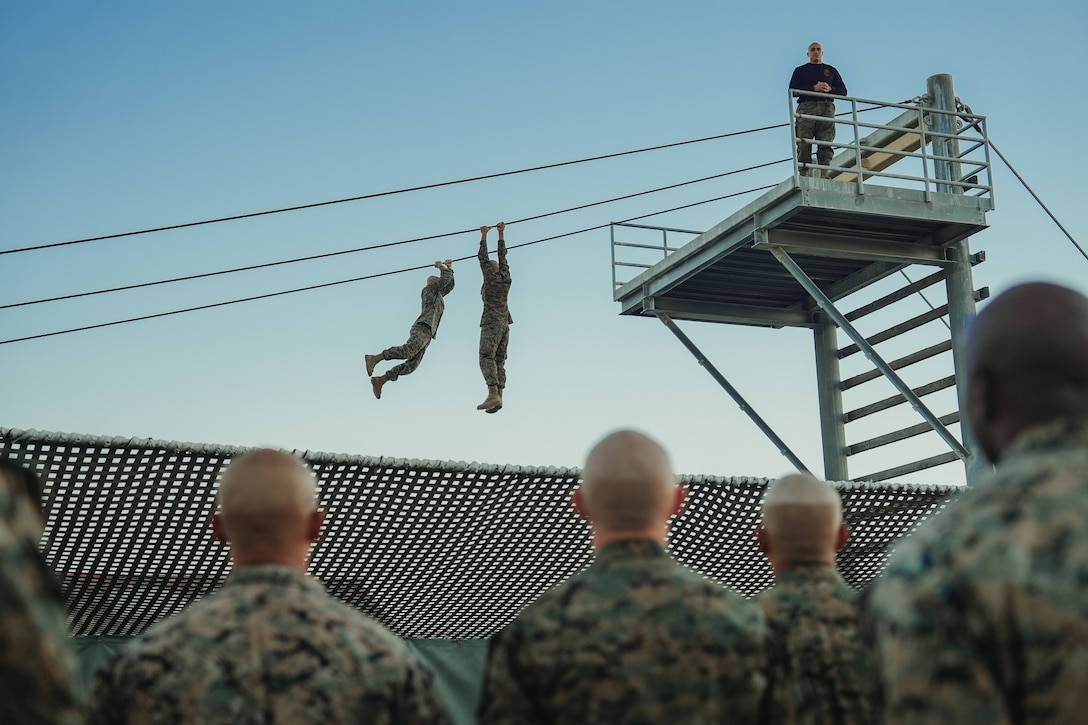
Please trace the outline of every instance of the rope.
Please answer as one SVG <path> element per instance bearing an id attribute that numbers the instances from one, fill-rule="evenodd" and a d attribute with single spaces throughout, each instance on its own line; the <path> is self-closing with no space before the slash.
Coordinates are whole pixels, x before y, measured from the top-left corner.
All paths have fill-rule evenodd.
<path id="1" fill-rule="evenodd" d="M 8 344 L 61 335 L 198 311 L 318 289 L 426 269 L 432 265 L 421 265 L 392 271 L 377 273 L 349 279 L 313 285 L 276 292 L 141 316 L 10 339 L 0 340 L 0 345 Z M 701 201 L 633 217 L 618 222 L 625 223 L 693 207 L 772 188 L 776 185 L 766 185 Z M 509 246 L 508 249 L 515 249 L 606 228 L 610 224 L 602 224 L 532 241 Z M 461 261 L 476 258 L 474 254 L 452 260 Z"/>
<path id="2" fill-rule="evenodd" d="M 990 146 L 998 156 L 1018 180 L 1074 246 L 1087 261 L 1088 259 L 1088 254 L 1083 247 L 1080 246 L 1070 233 L 1061 223 L 1031 187 L 990 139 Z"/>
<path id="3" fill-rule="evenodd" d="M 146 234 L 302 210 L 462 184 L 596 161 L 748 134 L 779 128 L 789 127 L 788 122 L 711 136 L 572 160 L 507 171 L 368 194 L 345 198 L 208 219 L 144 229 L 4 250 L 0 250 L 0 255 L 18 253 Z"/>
<path id="4" fill-rule="evenodd" d="M 201 273 L 115 287 L 0 305 L 0 310 L 130 290 L 279 266 L 321 259 L 454 236 L 471 232 L 477 229 L 465 229 L 409 239 L 372 245 L 351 249 L 312 255 L 209 272 Z M 786 162 L 788 158 L 770 162 L 652 189 L 527 217 L 508 222 L 508 226 L 620 201 L 741 173 Z"/>

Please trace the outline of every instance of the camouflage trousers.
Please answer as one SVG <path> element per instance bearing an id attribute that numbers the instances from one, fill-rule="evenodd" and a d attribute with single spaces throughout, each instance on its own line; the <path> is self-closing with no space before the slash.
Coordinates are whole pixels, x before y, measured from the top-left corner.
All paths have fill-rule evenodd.
<path id="1" fill-rule="evenodd" d="M 433 337 L 431 329 L 426 325 L 421 323 L 417 323 L 412 326 L 408 340 L 403 345 L 386 348 L 381 354 L 385 360 L 405 360 L 405 362 L 395 366 L 385 373 L 386 380 L 395 381 L 402 375 L 407 375 L 416 370 L 424 356 L 425 352 Z"/>
<path id="2" fill-rule="evenodd" d="M 836 123 L 829 121 L 820 121 L 809 119 L 797 118 L 796 123 L 797 147 L 797 159 L 800 164 L 807 164 L 812 162 L 812 141 L 833 141 L 836 133 Z M 835 112 L 834 102 L 828 101 L 821 102 L 803 102 L 797 105 L 797 113 L 807 115 L 833 117 Z M 830 146 L 817 144 L 817 163 L 824 165 L 829 164 L 834 154 L 834 149 Z"/>
<path id="3" fill-rule="evenodd" d="M 504 364 L 506 359 L 510 325 L 504 320 L 489 320 L 481 323 L 479 354 L 479 361 L 481 372 L 488 387 L 496 386 L 501 389 L 506 387 L 506 374 Z"/>

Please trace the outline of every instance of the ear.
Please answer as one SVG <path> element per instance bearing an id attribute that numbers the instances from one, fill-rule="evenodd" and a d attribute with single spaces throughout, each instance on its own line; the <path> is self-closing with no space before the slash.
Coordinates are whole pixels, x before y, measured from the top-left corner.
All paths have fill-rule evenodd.
<path id="1" fill-rule="evenodd" d="M 590 521 L 587 508 L 585 502 L 584 495 L 581 488 L 576 488 L 571 495 L 571 500 L 575 513 L 584 520 Z"/>
<path id="2" fill-rule="evenodd" d="M 210 522 L 213 539 L 218 542 L 225 545 L 230 544 L 223 522 L 221 513 L 216 512 L 211 515 Z"/>
<path id="3" fill-rule="evenodd" d="M 324 532 L 324 524 L 326 517 L 326 512 L 322 510 L 315 510 L 310 516 L 307 527 L 307 538 L 312 543 L 316 543 L 320 541 Z"/>
<path id="4" fill-rule="evenodd" d="M 688 489 L 682 485 L 677 485 L 673 494 L 673 500 L 670 509 L 670 516 L 678 516 L 682 513 L 688 494 Z"/>
<path id="5" fill-rule="evenodd" d="M 844 523 L 839 525 L 835 541 L 835 551 L 840 552 L 845 548 L 849 537 L 849 527 Z"/>
<path id="6" fill-rule="evenodd" d="M 768 532 L 763 526 L 759 526 L 754 533 L 758 550 L 766 556 L 769 556 L 771 547 Z"/>

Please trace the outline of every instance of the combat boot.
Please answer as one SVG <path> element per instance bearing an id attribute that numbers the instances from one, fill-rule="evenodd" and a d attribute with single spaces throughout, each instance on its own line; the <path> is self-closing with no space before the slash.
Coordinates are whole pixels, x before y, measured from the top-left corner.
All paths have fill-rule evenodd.
<path id="1" fill-rule="evenodd" d="M 503 407 L 503 403 L 502 398 L 503 388 L 499 386 L 498 391 L 498 404 L 486 410 L 487 413 L 495 413 Z"/>
<path id="2" fill-rule="evenodd" d="M 384 354 L 380 353 L 377 355 L 372 355 L 366 354 L 365 357 L 366 370 L 368 376 L 372 376 L 377 363 L 384 360 Z"/>
<path id="3" fill-rule="evenodd" d="M 489 393 L 488 396 L 482 403 L 477 406 L 477 410 L 485 410 L 488 412 L 493 412 L 502 406 L 502 401 L 500 389 L 496 386 L 488 386 Z"/>
<path id="4" fill-rule="evenodd" d="M 377 399 L 381 398 L 382 387 L 388 380 L 383 374 L 382 376 L 372 377 L 371 380 L 373 393 Z"/>

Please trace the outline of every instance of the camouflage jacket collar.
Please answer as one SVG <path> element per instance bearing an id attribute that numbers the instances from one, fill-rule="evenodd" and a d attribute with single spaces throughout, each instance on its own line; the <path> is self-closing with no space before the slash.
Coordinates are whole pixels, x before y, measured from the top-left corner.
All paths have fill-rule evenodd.
<path id="1" fill-rule="evenodd" d="M 286 587 L 293 586 L 323 591 L 322 585 L 303 571 L 293 567 L 278 565 L 255 565 L 240 568 L 233 570 L 223 586 L 228 587 L 256 585 L 265 585 L 277 587 Z"/>
<path id="2" fill-rule="evenodd" d="M 1002 463 L 1016 457 L 1064 448 L 1088 447 L 1088 416 L 1077 418 L 1064 418 L 1040 425 L 1026 430 L 1015 440 L 1006 453 Z"/>
<path id="3" fill-rule="evenodd" d="M 609 543 L 597 550 L 594 566 L 601 567 L 607 567 L 650 559 L 668 558 L 669 554 L 661 543 L 648 539 L 627 539 Z"/>
<path id="4" fill-rule="evenodd" d="M 845 580 L 834 566 L 810 564 L 805 564 L 793 567 L 779 576 L 776 581 L 776 585 L 792 582 L 803 583 L 818 583 L 822 582 L 839 584 L 846 586 Z"/>

